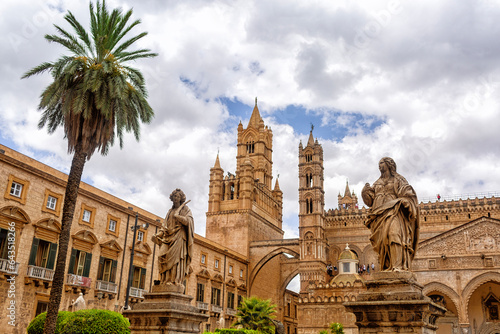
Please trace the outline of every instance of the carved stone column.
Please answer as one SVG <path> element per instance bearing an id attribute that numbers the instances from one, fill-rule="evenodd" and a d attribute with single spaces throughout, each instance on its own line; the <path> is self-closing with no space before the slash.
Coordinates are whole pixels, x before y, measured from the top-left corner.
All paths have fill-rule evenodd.
<path id="1" fill-rule="evenodd" d="M 430 298 L 423 295 L 422 291 L 423 287 L 416 282 L 415 275 L 411 272 L 375 272 L 372 280 L 366 281 L 367 291 L 360 294 L 356 302 L 348 302 L 343 304 L 349 312 L 354 313 L 360 334 L 371 333 L 411 333 L 434 334 L 437 328 L 436 323 L 437 318 L 444 315 L 446 311 L 444 307 L 433 302 Z"/>

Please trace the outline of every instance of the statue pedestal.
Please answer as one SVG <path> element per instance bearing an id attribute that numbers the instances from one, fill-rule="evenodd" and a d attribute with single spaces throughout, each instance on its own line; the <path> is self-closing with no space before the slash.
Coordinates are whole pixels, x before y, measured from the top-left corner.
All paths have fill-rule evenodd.
<path id="1" fill-rule="evenodd" d="M 209 315 L 203 313 L 196 307 L 189 304 L 193 298 L 182 293 L 184 289 L 174 285 L 162 285 L 154 285 L 151 293 L 145 294 L 144 301 L 135 305 L 133 310 L 127 310 L 123 311 L 123 315 L 128 318 L 131 324 L 131 334 L 178 334 L 200 333 L 200 324 L 208 320 Z"/>
<path id="2" fill-rule="evenodd" d="M 360 334 L 369 333 L 422 333 L 428 334 L 435 333 L 437 326 L 435 325 L 437 318 L 444 315 L 447 309 L 435 303 L 428 297 L 423 295 L 421 285 L 416 282 L 415 275 L 411 272 L 375 272 L 372 280 L 366 281 L 367 291 L 360 294 L 356 302 L 348 302 L 343 304 L 349 312 L 354 313 Z"/>

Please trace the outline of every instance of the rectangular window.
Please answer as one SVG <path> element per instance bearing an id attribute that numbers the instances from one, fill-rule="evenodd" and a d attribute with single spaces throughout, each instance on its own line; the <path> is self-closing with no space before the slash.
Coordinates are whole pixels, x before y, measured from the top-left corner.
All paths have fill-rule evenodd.
<path id="1" fill-rule="evenodd" d="M 8 234 L 8 230 L 1 228 L 0 229 L 0 258 L 4 259 L 8 259 L 8 240 L 7 238 Z"/>
<path id="2" fill-rule="evenodd" d="M 108 230 L 112 232 L 116 232 L 116 228 L 117 222 L 114 220 L 110 219 L 109 224 Z"/>
<path id="3" fill-rule="evenodd" d="M 137 231 L 137 241 L 141 241 L 142 242 L 144 238 L 144 232 L 142 231 Z"/>
<path id="4" fill-rule="evenodd" d="M 63 194 L 58 194 L 46 188 L 45 193 L 44 200 L 42 203 L 42 211 L 45 212 L 59 216 L 61 207 L 61 203 L 63 198 Z"/>
<path id="5" fill-rule="evenodd" d="M 114 283 L 115 281 L 116 275 L 117 261 L 106 258 L 105 258 L 101 256 L 100 258 L 98 270 L 97 280 Z"/>
<path id="6" fill-rule="evenodd" d="M 55 260 L 57 251 L 57 244 L 36 238 L 33 238 L 33 242 L 32 245 L 29 259 L 28 264 L 32 266 L 41 267 L 49 269 L 54 269 Z"/>
<path id="7" fill-rule="evenodd" d="M 211 304 L 219 306 L 221 306 L 220 301 L 221 294 L 221 290 L 218 288 L 212 287 L 212 293 Z"/>
<path id="8" fill-rule="evenodd" d="M 197 283 L 197 290 L 196 297 L 196 301 L 203 302 L 204 302 L 204 284 L 200 283 Z"/>
<path id="9" fill-rule="evenodd" d="M 91 211 L 84 209 L 83 212 L 82 221 L 89 223 L 91 218 Z"/>
<path id="10" fill-rule="evenodd" d="M 205 265 L 206 263 L 206 256 L 207 255 L 203 254 L 201 256 L 201 264 Z"/>
<path id="11" fill-rule="evenodd" d="M 58 199 L 54 197 L 49 195 L 47 198 L 46 207 L 51 210 L 55 210 L 56 208 L 57 200 Z"/>
<path id="12" fill-rule="evenodd" d="M 235 296 L 233 292 L 228 292 L 227 299 L 227 307 L 233 309 L 234 309 L 234 298 Z"/>
<path id="13" fill-rule="evenodd" d="M 14 181 L 12 181 L 10 193 L 10 195 L 20 198 L 22 193 L 23 185 Z"/>
<path id="14" fill-rule="evenodd" d="M 231 265 L 229 265 L 228 273 L 231 275 L 233 274 L 233 266 Z"/>
<path id="15" fill-rule="evenodd" d="M 243 277 L 244 272 L 243 269 L 240 269 L 240 278 L 244 278 Z"/>
<path id="16" fill-rule="evenodd" d="M 145 285 L 146 275 L 146 269 L 144 268 L 134 266 L 133 269 L 133 277 L 132 286 L 135 288 L 144 289 Z"/>
<path id="17" fill-rule="evenodd" d="M 349 273 L 350 271 L 350 263 L 343 263 L 343 269 L 344 273 Z"/>
<path id="18" fill-rule="evenodd" d="M 219 269 L 219 259 L 215 259 L 215 265 L 214 263 L 215 269 Z"/>
<path id="19" fill-rule="evenodd" d="M 29 182 L 18 178 L 11 174 L 8 180 L 7 186 L 5 189 L 4 197 L 7 199 L 19 202 L 19 203 L 24 204 L 26 203 L 27 193 L 29 186 Z"/>
<path id="20" fill-rule="evenodd" d="M 239 308 L 243 300 L 243 296 L 239 295 L 238 296 L 237 298 L 238 302 L 238 306 Z"/>
<path id="21" fill-rule="evenodd" d="M 89 277 L 90 269 L 91 264 L 92 254 L 84 251 L 78 250 L 73 248 L 71 254 L 69 266 L 68 273 L 80 276 Z"/>

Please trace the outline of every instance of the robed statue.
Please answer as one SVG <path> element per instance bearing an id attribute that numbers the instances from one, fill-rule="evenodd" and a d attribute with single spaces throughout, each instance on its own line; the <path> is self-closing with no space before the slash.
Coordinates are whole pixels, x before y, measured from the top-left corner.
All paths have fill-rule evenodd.
<path id="1" fill-rule="evenodd" d="M 375 251 L 379 256 L 380 271 L 408 271 L 416 251 L 419 235 L 419 215 L 417 195 L 412 187 L 405 178 L 396 172 L 396 164 L 392 158 L 384 157 L 379 161 L 380 178 L 374 182 L 373 187 L 367 182 L 362 190 L 362 198 L 366 205 L 370 208 L 365 225 L 371 230 L 370 241 Z"/>
<path id="2" fill-rule="evenodd" d="M 173 203 L 172 207 L 168 212 L 161 228 L 159 232 L 152 237 L 153 242 L 160 246 L 159 251 L 159 265 L 160 283 L 167 284 L 173 284 L 181 286 L 186 276 L 190 273 L 191 269 L 190 265 L 193 254 L 194 232 L 194 222 L 192 214 L 190 210 L 186 205 L 189 201 L 186 202 L 186 196 L 182 190 L 176 189 L 171 193 L 170 198 Z"/>

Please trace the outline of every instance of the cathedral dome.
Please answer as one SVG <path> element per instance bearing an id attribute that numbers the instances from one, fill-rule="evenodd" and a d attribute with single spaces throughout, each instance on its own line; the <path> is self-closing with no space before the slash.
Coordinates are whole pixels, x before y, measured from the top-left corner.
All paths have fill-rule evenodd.
<path id="1" fill-rule="evenodd" d="M 358 260 L 358 258 L 356 254 L 352 251 L 350 250 L 348 246 L 346 246 L 345 250 L 340 254 L 339 259 L 340 260 Z"/>

